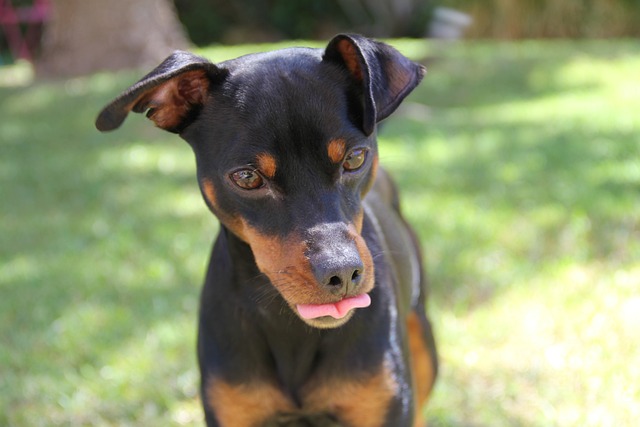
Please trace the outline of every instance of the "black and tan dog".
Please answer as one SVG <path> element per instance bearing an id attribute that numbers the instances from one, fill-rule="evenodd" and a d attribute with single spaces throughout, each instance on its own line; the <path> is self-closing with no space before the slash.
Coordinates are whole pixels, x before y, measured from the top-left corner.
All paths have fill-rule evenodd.
<path id="1" fill-rule="evenodd" d="M 419 410 L 431 391 L 437 368 L 433 335 L 425 313 L 425 287 L 420 252 L 413 234 L 399 213 L 397 195 L 389 178 L 378 165 L 376 124 L 391 114 L 420 81 L 426 71 L 388 45 L 355 35 L 338 35 L 323 49 L 294 48 L 247 56 L 217 64 L 185 52 L 177 52 L 108 105 L 97 118 L 97 128 L 103 132 L 119 127 L 130 111 L 145 113 L 157 126 L 180 135 L 193 147 L 197 162 L 197 178 L 206 203 L 222 224 L 214 246 L 201 298 L 198 351 L 201 373 L 201 393 L 208 426 L 238 427 L 283 426 L 402 427 L 420 425 Z"/>

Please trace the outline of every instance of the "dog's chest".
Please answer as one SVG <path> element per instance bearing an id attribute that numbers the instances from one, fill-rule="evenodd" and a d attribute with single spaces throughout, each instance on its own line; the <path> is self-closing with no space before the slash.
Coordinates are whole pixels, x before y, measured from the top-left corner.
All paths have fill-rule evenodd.
<path id="1" fill-rule="evenodd" d="M 208 402 L 215 411 L 221 425 L 232 425 L 238 427 L 265 426 L 278 425 L 278 419 L 324 419 L 337 421 L 341 425 L 364 427 L 384 427 L 386 417 L 402 386 L 399 382 L 388 364 L 382 364 L 379 369 L 371 373 L 345 378 L 316 379 L 309 382 L 302 388 L 298 402 L 293 398 L 284 393 L 280 387 L 274 383 L 266 381 L 254 381 L 250 383 L 235 385 L 216 380 L 211 382 L 207 391 Z"/>

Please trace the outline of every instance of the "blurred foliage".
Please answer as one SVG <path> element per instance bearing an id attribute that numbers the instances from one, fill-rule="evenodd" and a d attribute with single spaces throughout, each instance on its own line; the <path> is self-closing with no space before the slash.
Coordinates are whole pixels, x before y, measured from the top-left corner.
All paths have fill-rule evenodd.
<path id="1" fill-rule="evenodd" d="M 232 2 L 217 0 L 176 0 L 177 11 L 195 44 L 200 45 L 216 42 L 274 41 L 284 39 L 309 39 L 326 38 L 340 31 L 352 31 L 378 37 L 424 37 L 428 32 L 434 6 L 450 7 L 466 12 L 474 18 L 466 34 L 470 38 L 505 38 L 509 39 L 562 37 L 575 38 L 592 38 L 640 36 L 640 1 L 636 0 L 405 0 L 239 0 Z"/>
<path id="2" fill-rule="evenodd" d="M 640 1 L 635 0 L 470 0 L 437 0 L 438 5 L 453 7 L 469 13 L 473 18 L 473 23 L 466 35 L 473 38 L 504 38 L 509 39 L 563 37 L 574 38 L 633 37 L 640 36 Z"/>
<path id="3" fill-rule="evenodd" d="M 175 0 L 179 17 L 185 26 L 193 42 L 198 45 L 220 42 L 229 43 L 274 41 L 284 39 L 308 39 L 327 38 L 338 32 L 345 31 L 358 32 L 377 37 L 397 37 L 401 36 L 416 37 L 424 36 L 431 13 L 431 0 L 406 0 L 402 1 L 386 0 L 238 0 L 230 2 L 222 0 Z"/>

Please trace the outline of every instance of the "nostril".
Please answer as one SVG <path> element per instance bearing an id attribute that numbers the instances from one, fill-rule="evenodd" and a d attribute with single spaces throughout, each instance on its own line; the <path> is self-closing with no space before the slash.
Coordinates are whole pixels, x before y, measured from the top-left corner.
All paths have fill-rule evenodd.
<path id="1" fill-rule="evenodd" d="M 352 282 L 357 282 L 361 275 L 361 271 L 359 270 L 355 270 L 352 275 L 351 278 Z"/>
<path id="2" fill-rule="evenodd" d="M 332 276 L 329 280 L 328 285 L 332 287 L 337 287 L 342 286 L 343 283 L 341 278 L 337 276 Z"/>

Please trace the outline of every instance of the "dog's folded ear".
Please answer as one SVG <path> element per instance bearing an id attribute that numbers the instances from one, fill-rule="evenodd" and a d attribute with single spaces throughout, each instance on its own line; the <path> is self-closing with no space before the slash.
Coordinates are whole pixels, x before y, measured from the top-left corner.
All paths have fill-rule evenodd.
<path id="1" fill-rule="evenodd" d="M 355 82 L 360 85 L 362 114 L 361 121 L 362 130 L 368 135 L 372 134 L 377 123 L 391 114 L 408 94 L 419 84 L 426 72 L 424 67 L 410 60 L 392 47 L 386 44 L 372 40 L 362 36 L 341 34 L 333 38 L 329 43 L 325 51 L 323 60 L 339 64 L 347 69 Z"/>
<path id="2" fill-rule="evenodd" d="M 170 132 L 179 133 L 196 118 L 207 98 L 210 86 L 215 80 L 220 80 L 226 75 L 226 71 L 219 68 L 208 60 L 184 51 L 176 51 L 162 62 L 159 66 L 121 94 L 102 110 L 96 120 L 96 128 L 102 132 L 116 129 L 122 124 L 130 111 L 141 113 L 147 111 L 146 116 L 154 122 L 157 126 Z"/>

